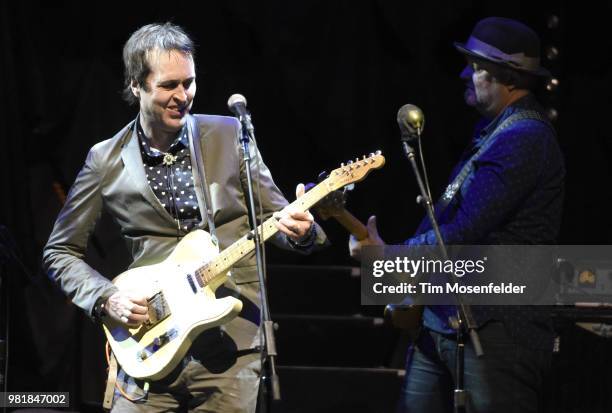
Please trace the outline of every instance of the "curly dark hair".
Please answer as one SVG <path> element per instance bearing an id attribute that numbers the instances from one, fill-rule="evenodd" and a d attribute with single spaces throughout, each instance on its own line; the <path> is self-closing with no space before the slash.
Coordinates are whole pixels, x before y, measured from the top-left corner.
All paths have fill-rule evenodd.
<path id="1" fill-rule="evenodd" d="M 145 80 L 151 71 L 149 59 L 149 54 L 154 50 L 170 51 L 177 50 L 194 58 L 195 54 L 194 43 L 182 28 L 169 22 L 162 24 L 158 23 L 145 25 L 134 32 L 126 42 L 123 49 L 124 75 L 124 81 L 123 98 L 130 104 L 134 104 L 138 102 L 131 89 L 132 81 L 145 90 L 149 90 Z"/>

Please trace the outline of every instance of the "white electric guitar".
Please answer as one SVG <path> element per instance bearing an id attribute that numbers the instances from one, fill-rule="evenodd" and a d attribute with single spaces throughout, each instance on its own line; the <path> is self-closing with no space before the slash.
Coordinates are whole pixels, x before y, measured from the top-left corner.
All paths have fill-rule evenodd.
<path id="1" fill-rule="evenodd" d="M 254 250 L 254 242 L 248 233 L 220 253 L 208 233 L 202 230 L 196 230 L 185 236 L 166 260 L 157 264 L 130 269 L 116 277 L 112 282 L 121 290 L 136 291 L 148 298 L 148 321 L 137 328 L 132 328 L 108 318 L 104 321 L 104 328 L 107 339 L 118 362 L 128 375 L 138 379 L 157 380 L 162 378 L 173 370 L 188 350 L 194 339 L 203 331 L 228 322 L 237 316 L 242 308 L 242 302 L 234 297 L 215 298 L 215 290 L 226 281 L 231 267 Z M 336 169 L 323 181 L 295 201 L 291 205 L 300 211 L 306 211 L 331 192 L 352 183 L 362 180 L 372 170 L 383 166 L 386 159 L 378 152 L 351 162 Z M 272 217 L 261 224 L 257 229 L 265 241 L 278 231 Z"/>

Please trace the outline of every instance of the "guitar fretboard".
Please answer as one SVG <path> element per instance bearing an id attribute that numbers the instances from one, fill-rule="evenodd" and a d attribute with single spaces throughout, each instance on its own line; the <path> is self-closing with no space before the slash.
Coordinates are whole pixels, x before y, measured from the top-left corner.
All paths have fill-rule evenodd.
<path id="1" fill-rule="evenodd" d="M 224 274 L 228 270 L 237 262 L 254 250 L 255 245 L 251 232 L 238 240 L 220 253 L 215 259 L 196 270 L 196 275 L 199 276 L 205 285 L 211 282 L 216 277 Z M 293 202 L 291 206 L 302 212 L 306 211 L 327 195 L 334 189 L 329 177 L 318 185 Z M 271 217 L 258 226 L 257 230 L 263 242 L 267 240 L 279 231 L 275 224 L 276 218 Z"/>

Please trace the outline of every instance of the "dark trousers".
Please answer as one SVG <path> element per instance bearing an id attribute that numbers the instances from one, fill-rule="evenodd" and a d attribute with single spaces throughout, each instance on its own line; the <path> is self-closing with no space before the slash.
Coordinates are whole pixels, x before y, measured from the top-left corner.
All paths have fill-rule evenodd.
<path id="1" fill-rule="evenodd" d="M 552 351 L 548 351 L 529 349 L 515 344 L 501 322 L 490 322 L 478 330 L 485 354 L 483 358 L 477 359 L 468 337 L 466 337 L 465 358 L 465 388 L 468 392 L 467 413 L 504 413 L 516 412 L 527 413 L 540 411 L 542 383 L 544 374 L 550 363 Z M 416 344 L 409 352 L 406 369 L 406 377 L 399 406 L 399 412 L 412 412 L 445 413 L 453 411 L 453 392 L 455 383 L 456 349 L 455 337 L 442 335 L 424 328 Z"/>
<path id="2" fill-rule="evenodd" d="M 216 368 L 224 360 L 216 360 L 220 363 L 216 366 L 209 365 L 205 366 L 197 360 L 185 358 L 182 365 L 178 367 L 174 373 L 161 381 L 151 383 L 149 390 L 144 393 L 141 382 L 131 379 L 121 384 L 131 397 L 139 398 L 137 402 L 132 402 L 116 392 L 111 413 L 161 413 L 165 412 L 230 413 L 255 413 L 260 376 L 260 355 L 256 353 L 251 353 L 232 360 L 234 364 L 229 368 L 222 367 L 223 372 Z"/>

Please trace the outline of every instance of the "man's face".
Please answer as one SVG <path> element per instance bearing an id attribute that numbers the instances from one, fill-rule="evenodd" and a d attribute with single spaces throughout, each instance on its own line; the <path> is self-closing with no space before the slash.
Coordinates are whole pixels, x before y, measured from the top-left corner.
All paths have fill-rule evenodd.
<path id="1" fill-rule="evenodd" d="M 485 117 L 495 117 L 503 107 L 504 99 L 506 95 L 507 89 L 504 85 L 499 82 L 488 72 L 483 64 L 468 57 L 466 66 L 459 77 L 466 83 L 466 89 L 464 93 L 464 98 L 467 105 L 474 107 Z"/>
<path id="2" fill-rule="evenodd" d="M 192 57 L 176 50 L 168 51 L 153 50 L 148 56 L 151 71 L 146 79 L 147 88 L 138 86 L 132 88 L 140 103 L 140 111 L 144 122 L 148 127 L 168 133 L 174 133 L 179 131 L 186 121 L 186 116 L 190 111 L 196 91 L 195 73 L 194 64 Z"/>

